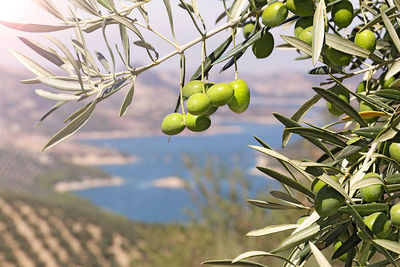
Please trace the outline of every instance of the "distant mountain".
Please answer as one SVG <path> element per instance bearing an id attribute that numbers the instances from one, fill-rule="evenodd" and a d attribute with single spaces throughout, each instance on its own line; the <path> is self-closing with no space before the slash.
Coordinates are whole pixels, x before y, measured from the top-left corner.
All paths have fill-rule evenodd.
<path id="1" fill-rule="evenodd" d="M 168 113 L 173 111 L 179 94 L 179 78 L 177 73 L 148 71 L 138 77 L 133 104 L 124 118 L 119 118 L 118 114 L 124 95 L 124 90 L 99 104 L 94 115 L 85 127 L 80 132 L 125 132 L 134 135 L 156 135 L 160 134 L 159 126 L 163 117 Z M 33 130 L 33 127 L 40 117 L 49 110 L 54 103 L 38 96 L 34 93 L 34 89 L 45 88 L 40 85 L 23 85 L 18 80 L 32 78 L 31 74 L 23 70 L 0 67 L 0 81 L 2 85 L 0 92 L 2 96 L 0 100 L 0 129 L 34 132 L 47 135 L 52 135 L 64 126 L 63 122 L 68 115 L 80 107 L 84 103 L 73 103 L 60 109 L 50 116 L 39 126 Z M 310 86 L 319 84 L 313 84 L 311 77 L 296 73 L 278 73 L 280 74 L 252 75 L 242 74 L 240 78 L 248 82 L 252 95 L 252 104 L 248 111 L 241 115 L 237 115 L 224 108 L 220 109 L 214 116 L 227 119 L 242 120 L 249 120 L 258 117 L 270 116 L 272 111 L 284 111 L 289 116 L 288 108 L 293 109 L 300 105 L 302 101 L 313 94 Z M 217 75 L 217 82 L 228 82 L 232 80 L 231 74 Z"/>

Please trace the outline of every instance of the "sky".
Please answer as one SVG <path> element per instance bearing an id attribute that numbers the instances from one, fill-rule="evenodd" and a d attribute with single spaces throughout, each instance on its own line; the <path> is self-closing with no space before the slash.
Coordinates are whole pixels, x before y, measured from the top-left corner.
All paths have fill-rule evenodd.
<path id="1" fill-rule="evenodd" d="M 260 74 L 265 73 L 274 73 L 282 71 L 299 71 L 304 72 L 312 68 L 311 61 L 294 61 L 293 58 L 297 56 L 295 51 L 284 51 L 275 49 L 271 56 L 266 59 L 259 60 L 255 58 L 250 49 L 240 60 L 239 72 L 254 73 Z M 28 23 L 36 23 L 40 24 L 59 23 L 56 19 L 35 5 L 33 0 L 13 0 L 2 3 L 2 9 L 0 9 L 0 20 Z M 13 49 L 40 61 L 40 57 L 20 42 L 16 37 L 21 36 L 30 38 L 46 45 L 51 45 L 42 34 L 30 34 L 10 29 L 0 25 L 1 53 L 0 65 L 10 65 L 14 67 L 20 67 L 20 65 L 8 50 Z M 182 45 L 197 37 L 198 33 L 195 29 L 187 13 L 177 6 L 178 0 L 171 0 L 176 34 L 178 43 Z M 162 0 L 153 0 L 148 6 L 151 27 L 156 29 L 172 40 L 167 14 Z M 221 22 L 217 25 L 213 24 L 215 20 L 223 11 L 222 1 L 212 0 L 198 0 L 200 12 L 203 16 L 209 30 L 221 25 L 226 21 Z M 100 33 L 85 35 L 90 51 L 99 50 L 108 58 L 110 58 Z M 186 52 L 187 65 L 189 72 L 199 66 L 201 61 L 201 48 L 198 44 Z M 145 37 L 157 50 L 161 56 L 173 51 L 172 46 L 157 38 L 153 34 L 142 31 Z M 133 64 L 140 65 L 149 61 L 144 49 L 132 46 Z M 210 52 L 230 35 L 230 31 L 224 31 L 207 41 L 207 48 Z M 156 67 L 162 70 L 179 70 L 179 58 L 175 57 Z M 293 35 L 293 25 L 287 29 L 273 29 L 272 32 L 275 37 L 275 44 L 282 44 L 283 41 L 278 34 Z M 107 34 L 113 47 L 120 39 L 117 27 L 107 27 Z M 51 34 L 68 45 L 73 35 L 73 31 L 64 31 Z M 65 0 L 52 0 L 67 15 L 69 2 Z M 237 42 L 244 41 L 241 32 Z M 84 17 L 91 17 L 85 13 L 79 13 Z"/>

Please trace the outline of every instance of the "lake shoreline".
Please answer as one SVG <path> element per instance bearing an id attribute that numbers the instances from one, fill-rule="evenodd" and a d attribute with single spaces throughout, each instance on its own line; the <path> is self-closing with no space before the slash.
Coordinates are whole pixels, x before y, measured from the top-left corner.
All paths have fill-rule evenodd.
<path id="1" fill-rule="evenodd" d="M 65 181 L 61 181 L 54 184 L 53 189 L 57 192 L 59 193 L 72 192 L 90 189 L 94 188 L 109 187 L 116 187 L 121 186 L 124 184 L 124 180 L 120 177 L 112 176 L 113 177 L 99 178 L 86 178 L 82 180 Z"/>

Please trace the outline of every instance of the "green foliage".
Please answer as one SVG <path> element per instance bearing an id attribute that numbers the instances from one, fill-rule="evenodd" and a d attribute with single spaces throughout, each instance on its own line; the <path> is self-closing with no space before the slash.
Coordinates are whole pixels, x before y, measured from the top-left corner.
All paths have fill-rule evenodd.
<path id="1" fill-rule="evenodd" d="M 271 194 L 276 201 L 249 199 L 248 202 L 263 209 L 300 210 L 310 217 L 295 227 L 296 219 L 261 230 L 268 234 L 286 230 L 293 230 L 275 249 L 248 251 L 230 260 L 206 262 L 210 264 L 264 266 L 254 262 L 243 262 L 249 258 L 265 256 L 282 260 L 287 265 L 304 266 L 313 254 L 317 263 L 322 266 L 330 265 L 322 252 L 345 234 L 342 244 L 330 258 L 336 259 L 347 253 L 346 266 L 384 266 L 390 264 L 396 266 L 400 255 L 399 230 L 390 225 L 388 212 L 398 200 L 399 183 L 392 177 L 400 171 L 399 158 L 394 144 L 400 143 L 398 134 L 400 119 L 398 109 L 400 103 L 398 74 L 400 70 L 399 2 L 389 2 L 386 8 L 381 2 L 363 0 L 354 5 L 349 1 L 319 1 L 302 12 L 295 5 L 295 1 L 288 1 L 289 9 L 297 15 L 313 15 L 312 28 L 308 28 L 308 38 L 281 36 L 286 43 L 283 47 L 297 50 L 301 55 L 298 59 L 311 59 L 315 66 L 318 60 L 322 65 L 308 72 L 315 75 L 326 75 L 326 80 L 312 88 L 317 95 L 308 101 L 290 118 L 278 114 L 274 114 L 285 127 L 282 140 L 283 147 L 287 145 L 292 134 L 297 134 L 319 148 L 319 156 L 312 159 L 293 159 L 271 149 L 266 142 L 256 137 L 261 146 L 252 146 L 255 150 L 277 160 L 282 167 L 258 166 L 260 171 L 281 183 L 285 191 Z M 176 55 L 181 57 L 181 82 L 178 96 L 182 114 L 179 125 L 170 132 L 175 134 L 184 129 L 185 108 L 182 93 L 185 82 L 185 51 L 198 43 L 202 43 L 202 59 L 193 78 L 205 83 L 212 68 L 225 60 L 229 60 L 222 68 L 222 72 L 237 64 L 250 45 L 257 58 L 265 58 L 272 52 L 274 43 L 269 32 L 271 28 L 285 26 L 300 18 L 296 16 L 287 17 L 289 12 L 284 1 L 273 2 L 236 0 L 229 7 L 226 1 L 221 2 L 225 12 L 216 21 L 228 18 L 226 23 L 211 30 L 207 29 L 196 1 L 192 0 L 190 4 L 180 0 L 180 7 L 186 10 L 200 36 L 184 45 L 177 45 L 171 1 L 164 1 L 173 37 L 171 41 L 150 26 L 146 4 L 152 0 L 132 1 L 125 7 L 120 7 L 112 1 L 91 1 L 75 0 L 73 4 L 79 12 L 85 11 L 91 18 L 82 18 L 74 13 L 66 17 L 49 1 L 38 1 L 41 6 L 62 22 L 58 25 L 46 25 L 7 23 L 3 25 L 27 31 L 48 32 L 75 28 L 76 36 L 72 42 L 74 54 L 62 42 L 51 36 L 47 37 L 62 54 L 26 39 L 21 40 L 39 54 L 65 71 L 65 76 L 57 76 L 31 59 L 17 52 L 13 52 L 17 59 L 33 72 L 34 78 L 23 82 L 46 85 L 62 92 L 36 90 L 37 95 L 56 101 L 54 108 L 43 116 L 42 120 L 68 102 L 87 100 L 86 104 L 65 120 L 69 123 L 50 140 L 45 149 L 55 145 L 76 132 L 89 120 L 98 104 L 127 85 L 132 85 L 141 73 Z M 209 185 L 213 192 L 220 192 L 218 185 L 208 174 L 196 180 L 205 200 L 209 201 L 215 211 L 201 210 L 210 228 L 223 226 L 234 229 L 234 233 L 245 233 L 241 223 L 248 226 L 247 218 L 254 215 L 246 208 L 230 210 L 238 200 L 237 191 L 233 190 L 225 198 L 209 193 Z M 318 126 L 303 121 L 306 113 L 322 99 L 326 101 L 337 120 L 326 125 Z M 106 73 L 96 64 L 85 42 L 85 34 L 101 29 L 110 58 L 106 59 L 100 51 L 95 54 Z M 143 37 L 142 30 L 150 31 L 174 47 L 174 52 L 163 57 Z M 145 49 L 151 64 L 133 68 L 130 64 L 130 40 L 136 38 L 134 44 Z M 377 185 L 383 186 L 385 193 L 375 200 L 379 203 L 364 203 L 360 189 Z M 118 48 L 114 51 L 106 33 L 106 29 L 111 23 L 119 26 L 124 54 Z M 214 106 L 229 104 L 233 95 L 233 90 L 219 94 L 212 86 L 206 93 Z M 224 43 L 207 56 L 205 40 L 230 28 Z M 254 22 L 255 26 L 244 42 L 236 44 L 236 31 L 248 22 Z M 335 201 L 333 210 L 320 212 L 319 203 L 321 190 L 327 191 L 329 199 Z M 124 115 L 133 98 L 133 89 L 130 89 L 119 114 Z M 346 82 L 349 77 L 365 83 L 363 90 L 358 90 Z M 310 185 L 317 179 L 327 184 L 315 195 Z M 376 218 L 384 222 L 384 233 L 372 229 Z M 125 71 L 115 72 L 117 54 L 126 67 Z M 234 221 L 218 216 L 221 212 L 238 213 Z M 249 187 L 240 180 L 228 180 L 230 185 L 241 184 L 244 191 Z M 342 88 L 340 95 L 323 86 Z M 373 172 L 379 175 L 363 179 L 364 175 Z M 133 10 L 138 10 L 142 17 L 134 17 Z M 338 182 L 331 179 L 329 175 L 336 175 Z M 360 25 L 349 29 L 353 23 Z M 358 142 L 348 142 L 356 137 Z M 346 116 L 338 118 L 343 111 Z M 231 234 L 234 241 L 237 235 Z"/>

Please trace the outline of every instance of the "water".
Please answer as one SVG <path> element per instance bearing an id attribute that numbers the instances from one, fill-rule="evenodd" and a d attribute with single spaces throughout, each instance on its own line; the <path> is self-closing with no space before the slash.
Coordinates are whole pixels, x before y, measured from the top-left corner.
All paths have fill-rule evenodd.
<path id="1" fill-rule="evenodd" d="M 181 222 L 187 220 L 187 216 L 182 211 L 186 208 L 192 208 L 190 201 L 184 190 L 180 189 L 156 188 L 151 185 L 153 181 L 160 178 L 170 176 L 177 176 L 190 180 L 190 175 L 184 166 L 182 160 L 182 153 L 194 156 L 201 162 L 207 159 L 226 164 L 239 164 L 241 168 L 247 172 L 255 165 L 255 157 L 258 152 L 248 147 L 249 144 L 258 145 L 257 141 L 252 136 L 256 135 L 273 147 L 280 147 L 283 126 L 277 125 L 265 125 L 250 123 L 243 123 L 239 125 L 242 129 L 241 133 L 223 134 L 208 136 L 191 137 L 179 136 L 173 137 L 168 144 L 168 137 L 162 136 L 158 137 L 97 140 L 87 141 L 92 144 L 116 148 L 126 153 L 139 157 L 140 161 L 133 164 L 114 166 L 100 166 L 110 174 L 123 178 L 125 182 L 122 186 L 114 187 L 94 188 L 75 192 L 80 196 L 89 200 L 105 209 L 118 213 L 138 221 L 162 223 L 175 222 Z M 267 186 L 270 181 L 261 176 L 248 175 L 252 185 Z M 234 156 L 240 158 L 239 163 L 233 160 Z"/>

